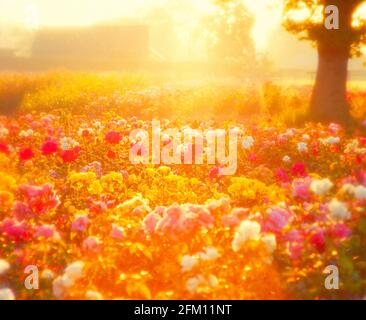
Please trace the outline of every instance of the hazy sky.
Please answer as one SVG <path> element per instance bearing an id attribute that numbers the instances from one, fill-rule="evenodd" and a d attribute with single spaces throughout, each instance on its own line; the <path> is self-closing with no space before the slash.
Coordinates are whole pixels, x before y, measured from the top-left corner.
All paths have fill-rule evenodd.
<path id="1" fill-rule="evenodd" d="M 31 18 L 37 19 L 40 25 L 81 25 L 93 23 L 97 21 L 116 18 L 121 16 L 133 14 L 137 16 L 140 8 L 144 7 L 144 4 L 153 2 L 156 3 L 163 2 L 159 0 L 148 1 L 142 0 L 60 0 L 0 0 L 1 8 L 1 20 L 15 22 L 21 24 L 27 24 Z"/>
<path id="2" fill-rule="evenodd" d="M 9 22 L 9 21 L 24 24 L 28 24 L 30 18 L 36 18 L 40 25 L 80 25 L 91 24 L 96 22 L 114 19 L 123 16 L 133 16 L 137 18 L 142 17 L 146 9 L 169 2 L 169 0 L 0 0 L 0 4 L 1 12 L 0 19 Z M 201 0 L 197 1 L 189 0 L 180 0 L 184 3 L 189 3 L 194 11 L 202 9 L 210 0 Z"/>
<path id="3" fill-rule="evenodd" d="M 173 2 L 168 0 L 0 0 L 0 5 L 1 11 L 0 18 L 0 22 L 4 23 L 9 22 L 31 28 L 36 28 L 40 26 L 71 25 L 85 25 L 92 24 L 96 22 L 112 20 L 120 17 L 127 16 L 136 18 L 137 20 L 142 18 L 147 9 L 157 6 Z M 280 23 L 280 17 L 281 9 L 275 5 L 282 1 L 276 0 L 243 0 L 256 17 L 256 24 L 253 31 L 253 35 L 255 36 L 258 48 L 264 49 L 267 43 L 267 39 L 269 32 L 272 28 Z M 181 2 L 186 7 L 192 7 L 187 18 L 191 18 L 196 14 L 205 14 L 210 3 L 210 0 L 177 0 L 176 2 Z"/>
<path id="4" fill-rule="evenodd" d="M 187 18 L 191 20 L 201 14 L 205 14 L 209 8 L 210 0 L 162 0 L 0 0 L 0 26 L 5 31 L 7 23 L 15 24 L 30 29 L 36 29 L 43 26 L 61 26 L 84 25 L 113 20 L 123 17 L 130 17 L 142 22 L 144 15 L 148 9 L 169 3 L 169 8 L 174 7 L 173 3 L 178 3 L 178 7 L 184 7 L 185 11 L 181 13 L 180 20 Z M 291 64 L 290 55 L 293 60 L 293 66 L 311 67 L 315 68 L 316 56 L 315 50 L 311 49 L 307 43 L 300 43 L 283 31 L 279 33 L 282 9 L 280 5 L 283 0 L 243 0 L 256 19 L 255 25 L 252 34 L 255 40 L 258 51 L 267 51 L 277 65 L 283 64 L 287 65 Z M 172 14 L 179 14 L 176 10 L 172 9 Z"/>

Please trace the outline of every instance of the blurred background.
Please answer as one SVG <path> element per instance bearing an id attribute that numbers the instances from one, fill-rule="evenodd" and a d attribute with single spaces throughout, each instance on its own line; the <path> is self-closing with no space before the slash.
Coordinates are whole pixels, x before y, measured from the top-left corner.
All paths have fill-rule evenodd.
<path id="1" fill-rule="evenodd" d="M 122 0 L 65 0 L 61 1 L 45 0 L 1 0 L 0 31 L 0 71 L 46 71 L 50 69 L 64 69 L 92 71 L 131 71 L 141 70 L 161 73 L 168 72 L 179 73 L 245 77 L 256 78 L 290 78 L 310 80 L 314 77 L 316 66 L 316 52 L 310 43 L 299 41 L 281 26 L 283 0 L 238 0 L 229 2 L 210 0 L 138 0 L 134 1 Z M 362 79 L 366 74 L 363 70 L 363 57 L 351 60 L 350 73 L 353 80 Z"/>

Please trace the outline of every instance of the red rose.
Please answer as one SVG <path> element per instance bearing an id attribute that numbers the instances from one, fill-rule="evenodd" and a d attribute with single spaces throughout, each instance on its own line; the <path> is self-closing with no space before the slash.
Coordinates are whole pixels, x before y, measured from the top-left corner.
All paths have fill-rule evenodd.
<path id="1" fill-rule="evenodd" d="M 86 129 L 82 131 L 82 136 L 85 138 L 89 138 L 91 135 L 89 131 L 90 130 L 86 130 Z"/>
<path id="2" fill-rule="evenodd" d="M 113 144 L 117 144 L 121 142 L 122 138 L 121 134 L 119 132 L 111 131 L 106 134 L 105 139 L 108 143 Z"/>
<path id="3" fill-rule="evenodd" d="M 107 152 L 107 157 L 111 159 L 114 159 L 116 157 L 116 153 L 114 151 L 110 150 Z"/>
<path id="4" fill-rule="evenodd" d="M 2 153 L 9 154 L 10 151 L 8 145 L 4 144 L 0 144 L 0 152 Z"/>
<path id="5" fill-rule="evenodd" d="M 257 155 L 254 153 L 250 153 L 248 156 L 248 160 L 253 163 L 255 163 L 257 160 Z"/>
<path id="6" fill-rule="evenodd" d="M 305 164 L 301 162 L 297 162 L 299 163 L 294 164 L 291 170 L 291 172 L 293 176 L 304 177 L 307 175 L 306 170 Z"/>
<path id="7" fill-rule="evenodd" d="M 28 148 L 24 149 L 19 152 L 19 156 L 20 160 L 25 161 L 32 159 L 34 157 L 34 153 L 31 148 Z"/>
<path id="8" fill-rule="evenodd" d="M 77 147 L 69 150 L 66 150 L 62 152 L 61 157 L 62 158 L 64 163 L 70 163 L 76 161 L 78 158 L 80 150 L 81 149 Z"/>
<path id="9" fill-rule="evenodd" d="M 317 251 L 321 253 L 325 251 L 326 247 L 326 241 L 325 236 L 323 231 L 318 231 L 317 233 L 313 235 L 310 239 L 310 243 L 315 247 Z"/>
<path id="10" fill-rule="evenodd" d="M 366 144 L 366 137 L 360 137 L 359 140 L 361 144 L 365 146 Z"/>
<path id="11" fill-rule="evenodd" d="M 55 142 L 51 140 L 49 141 L 47 141 L 42 145 L 41 150 L 44 155 L 48 155 L 56 153 L 58 150 L 58 144 Z"/>
<path id="12" fill-rule="evenodd" d="M 285 170 L 282 168 L 280 168 L 276 170 L 276 175 L 279 181 L 280 180 L 282 182 L 286 183 L 290 181 L 290 179 L 287 174 Z"/>

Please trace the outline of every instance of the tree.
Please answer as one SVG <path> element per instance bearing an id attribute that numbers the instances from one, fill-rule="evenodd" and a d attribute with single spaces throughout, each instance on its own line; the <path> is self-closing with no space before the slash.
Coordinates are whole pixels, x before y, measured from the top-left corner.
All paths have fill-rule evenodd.
<path id="1" fill-rule="evenodd" d="M 284 0 L 285 4 L 285 18 L 284 23 L 287 30 L 298 35 L 300 39 L 305 39 L 310 40 L 316 45 L 318 53 L 318 67 L 316 77 L 316 81 L 313 90 L 309 115 L 312 120 L 326 122 L 334 121 L 346 124 L 350 123 L 350 115 L 349 106 L 347 100 L 347 88 L 348 66 L 349 59 L 353 56 L 358 55 L 362 44 L 366 42 L 366 31 L 365 24 L 361 21 L 355 22 L 355 14 L 357 10 L 366 0 Z"/>
<path id="2" fill-rule="evenodd" d="M 227 61 L 244 63 L 248 64 L 252 64 L 255 59 L 255 52 L 253 39 L 251 37 L 251 32 L 253 25 L 254 19 L 244 4 L 242 0 L 213 0 L 213 11 L 204 18 L 202 29 L 206 31 L 205 34 L 207 39 L 208 53 L 209 58 L 214 61 L 218 61 L 222 62 Z"/>

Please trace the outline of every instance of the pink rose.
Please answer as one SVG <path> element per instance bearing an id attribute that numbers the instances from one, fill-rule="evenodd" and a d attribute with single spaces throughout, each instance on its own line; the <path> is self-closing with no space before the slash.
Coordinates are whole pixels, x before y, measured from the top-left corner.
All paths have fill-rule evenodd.
<path id="1" fill-rule="evenodd" d="M 342 239 L 347 238 L 352 234 L 352 232 L 350 228 L 345 224 L 344 223 L 340 223 L 335 225 L 330 229 L 330 235 L 333 237 Z"/>
<path id="2" fill-rule="evenodd" d="M 89 224 L 89 220 L 87 215 L 80 215 L 79 217 L 78 215 L 72 224 L 71 229 L 73 231 L 79 232 L 82 232 L 86 230 Z"/>
<path id="3" fill-rule="evenodd" d="M 279 233 L 288 225 L 290 217 L 291 217 L 291 213 L 284 209 L 280 208 L 273 208 L 269 210 L 268 215 L 263 224 L 263 230 L 270 232 L 277 233 Z"/>
<path id="4" fill-rule="evenodd" d="M 293 190 L 293 195 L 295 198 L 299 198 L 303 200 L 307 200 L 310 196 L 310 192 L 311 178 L 307 178 L 303 179 L 298 179 L 293 181 L 293 186 L 292 184 Z"/>
<path id="5" fill-rule="evenodd" d="M 38 226 L 35 233 L 35 237 L 40 238 L 38 237 L 49 238 L 59 239 L 59 235 L 57 231 L 56 230 L 54 225 L 40 225 L 42 226 Z"/>
<path id="6" fill-rule="evenodd" d="M 150 234 L 154 232 L 158 221 L 160 221 L 161 217 L 160 215 L 155 212 L 152 212 L 146 216 L 143 221 L 144 228 L 146 232 Z"/>
<path id="7" fill-rule="evenodd" d="M 277 168 L 276 175 L 279 181 L 286 183 L 290 181 L 290 179 L 286 172 L 283 168 L 279 168 L 278 170 Z"/>
<path id="8" fill-rule="evenodd" d="M 121 227 L 114 224 L 112 226 L 111 237 L 115 239 L 122 240 L 124 237 L 124 229 Z"/>
<path id="9" fill-rule="evenodd" d="M 32 227 L 24 222 L 18 222 L 14 220 L 8 219 L 7 219 L 0 223 L 0 234 L 3 233 L 12 241 L 18 242 L 21 241 L 26 241 L 31 239 L 32 237 Z"/>
<path id="10" fill-rule="evenodd" d="M 226 215 L 222 217 L 222 223 L 224 227 L 234 227 L 240 224 L 241 220 L 236 216 L 232 215 Z"/>
<path id="11" fill-rule="evenodd" d="M 101 244 L 100 240 L 97 237 L 91 236 L 84 240 L 83 244 L 83 248 L 88 251 L 95 252 L 99 250 L 100 248 L 100 244 Z"/>

